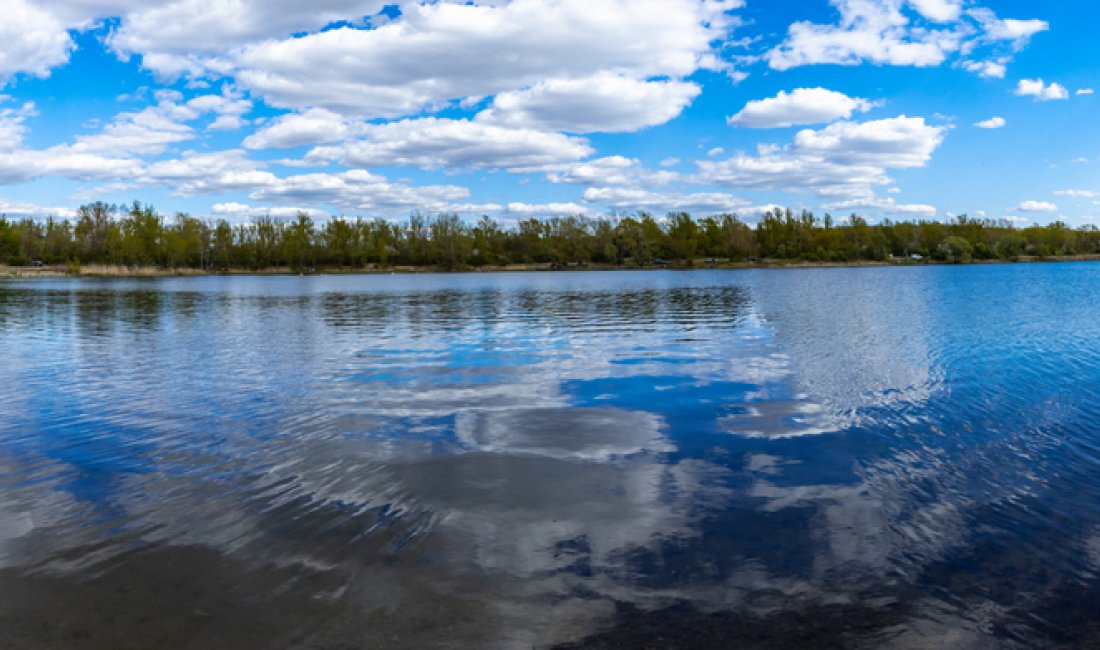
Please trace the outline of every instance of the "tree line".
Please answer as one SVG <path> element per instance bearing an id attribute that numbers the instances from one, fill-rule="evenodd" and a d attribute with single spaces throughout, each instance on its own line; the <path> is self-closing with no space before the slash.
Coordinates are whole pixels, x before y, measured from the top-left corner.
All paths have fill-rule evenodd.
<path id="1" fill-rule="evenodd" d="M 809 211 L 771 210 L 753 226 L 731 213 L 696 219 L 686 213 L 672 213 L 660 219 L 648 214 L 599 218 L 575 216 L 522 220 L 508 227 L 487 216 L 471 223 L 454 214 L 414 215 L 400 223 L 382 219 L 334 218 L 319 224 L 305 213 L 287 221 L 264 216 L 235 226 L 225 220 L 207 221 L 180 213 L 169 219 L 139 201 L 125 207 L 98 202 L 81 206 L 75 219 L 12 220 L 0 215 L 0 262 L 16 266 L 33 264 L 97 264 L 216 270 L 311 269 L 352 269 L 420 266 L 450 269 L 530 263 L 572 265 L 594 263 L 612 265 L 692 264 L 702 258 L 741 261 L 762 259 L 821 262 L 876 261 L 901 258 L 964 262 L 974 259 L 1016 259 L 1022 256 L 1045 257 L 1100 253 L 1100 230 L 1092 225 L 1072 229 L 1062 222 L 1019 229 L 1006 221 L 958 217 L 951 221 L 884 221 L 875 225 L 855 214 L 837 221 L 827 214 L 821 220 Z"/>

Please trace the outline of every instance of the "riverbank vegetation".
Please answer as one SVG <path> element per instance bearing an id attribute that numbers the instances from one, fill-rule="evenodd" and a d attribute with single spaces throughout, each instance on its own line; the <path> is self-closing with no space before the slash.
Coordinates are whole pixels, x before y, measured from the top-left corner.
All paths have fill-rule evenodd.
<path id="1" fill-rule="evenodd" d="M 934 221 L 870 223 L 856 214 L 839 220 L 827 215 L 819 219 L 813 213 L 773 210 L 752 226 L 732 213 L 696 219 L 682 212 L 659 218 L 645 214 L 595 219 L 579 216 L 524 220 L 506 225 L 487 217 L 471 223 L 453 214 L 430 216 L 414 215 L 401 223 L 379 219 L 332 219 L 319 224 L 304 213 L 289 221 L 263 217 L 242 224 L 198 219 L 182 213 L 168 219 L 149 206 L 136 203 L 120 207 L 97 202 L 80 207 L 76 219 L 12 220 L 0 216 L 0 262 L 17 267 L 44 265 L 76 272 L 86 265 L 183 271 L 358 269 L 421 267 L 452 269 L 538 264 L 554 267 L 597 265 L 606 266 L 691 265 L 702 259 L 742 262 L 764 260 L 825 263 L 911 261 L 965 262 L 983 260 L 1085 256 L 1100 254 L 1100 231 L 1093 225 L 1073 229 L 1061 222 L 1018 229 L 1006 221 L 971 219 L 963 215 L 947 223 Z"/>

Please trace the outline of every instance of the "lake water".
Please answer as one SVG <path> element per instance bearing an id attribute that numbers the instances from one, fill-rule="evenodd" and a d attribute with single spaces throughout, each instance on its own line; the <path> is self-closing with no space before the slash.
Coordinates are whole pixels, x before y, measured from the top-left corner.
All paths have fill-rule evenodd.
<path id="1" fill-rule="evenodd" d="M 788 270 L 0 281 L 0 647 L 375 648 L 690 647 L 1066 647 L 1100 643 L 1100 264 Z"/>

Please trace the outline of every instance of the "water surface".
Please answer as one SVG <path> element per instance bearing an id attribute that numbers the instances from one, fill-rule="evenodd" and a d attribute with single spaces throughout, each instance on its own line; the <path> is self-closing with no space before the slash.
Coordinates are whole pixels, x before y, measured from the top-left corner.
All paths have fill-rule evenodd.
<path id="1" fill-rule="evenodd" d="M 445 647 L 1068 647 L 1100 643 L 1100 264 L 687 272 L 0 281 L 0 647 L 38 647 Z"/>

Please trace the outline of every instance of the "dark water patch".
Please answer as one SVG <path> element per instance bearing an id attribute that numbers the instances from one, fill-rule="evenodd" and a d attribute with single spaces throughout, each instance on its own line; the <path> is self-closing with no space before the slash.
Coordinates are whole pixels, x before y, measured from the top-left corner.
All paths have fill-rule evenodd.
<path id="1" fill-rule="evenodd" d="M 681 605 L 654 612 L 641 611 L 627 603 L 617 610 L 618 623 L 614 628 L 591 636 L 579 642 L 556 646 L 560 650 L 624 650 L 628 649 L 663 650 L 710 650 L 714 648 L 732 648 L 798 650 L 861 647 L 871 647 L 874 640 L 887 630 L 903 623 L 905 614 L 897 606 L 877 608 L 840 605 L 830 605 L 758 616 L 735 612 L 702 612 L 688 605 Z"/>

